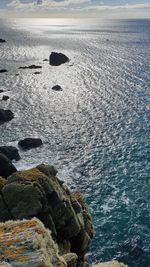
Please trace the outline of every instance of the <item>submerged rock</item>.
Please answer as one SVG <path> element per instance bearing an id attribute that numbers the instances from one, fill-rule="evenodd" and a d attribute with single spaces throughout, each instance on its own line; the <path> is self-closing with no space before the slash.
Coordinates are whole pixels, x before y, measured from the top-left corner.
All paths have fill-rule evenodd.
<path id="1" fill-rule="evenodd" d="M 84 256 L 87 251 L 90 241 L 93 236 L 93 230 L 92 221 L 87 206 L 80 193 L 76 193 L 72 194 L 66 186 L 56 176 L 56 171 L 54 167 L 43 164 L 29 170 L 16 172 L 7 178 L 7 183 L 2 188 L 1 192 L 4 202 L 3 204 L 7 207 L 6 211 L 9 211 L 10 219 L 29 219 L 35 217 L 39 218 L 44 224 L 47 227 L 51 230 L 53 236 L 61 249 L 60 250 L 62 255 L 70 253 L 75 253 L 76 255 L 71 254 L 64 257 L 68 263 L 70 267 L 74 267 L 76 263 L 84 262 Z M 73 208 L 78 205 L 80 209 Z M 0 217 L 2 221 L 1 215 Z"/>
<path id="2" fill-rule="evenodd" d="M 14 114 L 9 110 L 0 109 L 0 124 L 10 121 L 14 118 Z"/>
<path id="3" fill-rule="evenodd" d="M 9 72 L 5 69 L 1 69 L 0 72 L 0 73 L 4 73 Z"/>
<path id="4" fill-rule="evenodd" d="M 9 98 L 9 96 L 3 95 L 2 99 L 3 101 L 7 101 Z"/>
<path id="5" fill-rule="evenodd" d="M 49 58 L 49 64 L 53 66 L 58 66 L 67 62 L 69 62 L 69 58 L 65 55 L 61 53 L 52 52 Z"/>
<path id="6" fill-rule="evenodd" d="M 39 147 L 40 146 L 43 144 L 41 139 L 39 138 L 25 138 L 25 139 L 18 142 L 18 144 L 22 149 L 26 150 Z"/>
<path id="7" fill-rule="evenodd" d="M 33 74 L 38 75 L 36 74 L 41 74 L 41 72 L 34 72 Z"/>
<path id="8" fill-rule="evenodd" d="M 52 87 L 52 90 L 57 91 L 61 91 L 64 90 L 60 87 L 62 86 L 56 85 Z"/>
<path id="9" fill-rule="evenodd" d="M 5 40 L 0 38 L 0 43 L 5 43 L 7 41 Z"/>
<path id="10" fill-rule="evenodd" d="M 12 174 L 17 171 L 15 167 L 11 162 L 4 154 L 0 154 L 0 176 L 3 176 L 1 177 L 6 178 Z"/>
<path id="11" fill-rule="evenodd" d="M 31 65 L 29 66 L 19 67 L 19 69 L 39 69 L 43 67 L 41 66 L 35 65 Z"/>
<path id="12" fill-rule="evenodd" d="M 16 160 L 17 162 L 20 158 L 20 154 L 19 156 L 18 149 L 16 147 L 10 146 L 0 146 L 0 153 L 5 155 L 8 159 L 12 160 Z"/>

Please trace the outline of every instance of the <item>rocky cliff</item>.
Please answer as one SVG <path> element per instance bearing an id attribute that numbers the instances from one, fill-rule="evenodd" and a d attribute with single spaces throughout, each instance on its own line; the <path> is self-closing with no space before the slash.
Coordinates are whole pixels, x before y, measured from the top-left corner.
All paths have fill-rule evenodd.
<path id="1" fill-rule="evenodd" d="M 46 227 L 51 230 L 52 238 L 58 245 L 60 255 L 71 253 L 75 253 L 78 266 L 84 266 L 86 262 L 84 258 L 89 246 L 90 241 L 93 237 L 93 229 L 91 217 L 89 213 L 88 208 L 83 198 L 79 192 L 70 192 L 68 188 L 64 185 L 63 181 L 59 180 L 56 176 L 57 172 L 54 167 L 42 164 L 32 169 L 14 173 L 5 179 L 0 177 L 0 221 L 3 222 L 10 220 L 27 219 L 31 219 L 35 217 L 41 220 Z"/>

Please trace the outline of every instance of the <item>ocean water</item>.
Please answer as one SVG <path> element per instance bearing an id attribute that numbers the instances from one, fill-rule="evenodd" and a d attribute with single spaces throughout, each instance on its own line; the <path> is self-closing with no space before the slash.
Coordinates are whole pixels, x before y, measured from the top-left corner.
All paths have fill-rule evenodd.
<path id="1" fill-rule="evenodd" d="M 20 151 L 22 159 L 15 164 L 18 169 L 27 168 L 43 162 L 55 165 L 59 171 L 59 176 L 69 185 L 72 190 L 80 190 L 84 195 L 90 207 L 95 229 L 95 237 L 91 245 L 88 257 L 91 262 L 97 262 L 117 259 L 129 264 L 129 267 L 150 267 L 150 75 L 150 20 L 116 20 L 112 21 L 92 20 L 34 19 L 18 19 L 14 20 L 0 20 L 0 38 L 5 38 L 8 42 L 0 45 L 0 68 L 8 68 L 8 73 L 0 75 L 0 86 L 11 99 L 6 102 L 0 101 L 0 108 L 8 108 L 14 112 L 15 118 L 10 122 L 0 126 L 0 145 L 16 145 L 20 139 L 28 137 L 41 137 L 44 143 L 42 147 L 24 152 Z M 52 51 L 64 52 L 71 60 L 68 64 L 57 67 L 51 67 L 44 59 L 49 57 Z M 37 64 L 42 66 L 41 74 L 37 75 L 33 74 L 36 70 L 18 70 L 19 66 Z M 62 85 L 63 91 L 57 93 L 50 88 L 56 84 Z"/>

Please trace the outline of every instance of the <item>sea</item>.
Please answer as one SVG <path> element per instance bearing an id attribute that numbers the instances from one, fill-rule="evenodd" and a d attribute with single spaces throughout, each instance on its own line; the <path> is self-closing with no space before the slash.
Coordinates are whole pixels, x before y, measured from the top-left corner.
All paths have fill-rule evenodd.
<path id="1" fill-rule="evenodd" d="M 95 263 L 116 259 L 125 263 L 130 267 L 150 267 L 150 19 L 99 20 L 91 19 L 58 19 L 0 19 L 0 38 L 4 38 L 7 42 L 0 45 L 0 69 L 4 68 L 9 71 L 0 75 L 0 89 L 5 90 L 0 95 L 0 107 L 11 110 L 15 116 L 13 120 L 0 126 L 0 145 L 12 145 L 17 146 L 19 140 L 28 137 L 40 137 L 43 141 L 43 146 L 38 148 L 26 151 L 20 151 L 21 160 L 14 163 L 18 169 L 27 169 L 42 163 L 54 164 L 58 170 L 58 176 L 65 181 L 71 190 L 82 192 L 89 206 L 93 219 L 95 231 L 95 236 L 92 242 L 87 256 L 90 262 Z M 50 66 L 48 61 L 42 61 L 48 59 L 52 51 L 64 53 L 71 59 L 68 63 L 57 67 Z M 18 67 L 28 66 L 33 64 L 43 66 L 38 75 L 33 73 L 37 70 L 23 69 Z M 55 91 L 51 88 L 57 84 L 62 87 L 63 91 Z M 4 94 L 11 98 L 6 102 L 1 100 Z"/>

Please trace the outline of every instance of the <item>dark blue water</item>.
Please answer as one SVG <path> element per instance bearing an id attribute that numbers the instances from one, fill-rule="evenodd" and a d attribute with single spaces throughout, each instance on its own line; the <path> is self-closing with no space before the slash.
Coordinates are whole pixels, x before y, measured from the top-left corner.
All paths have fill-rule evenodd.
<path id="1" fill-rule="evenodd" d="M 37 136 L 43 138 L 44 146 L 38 149 L 21 153 L 22 160 L 15 165 L 19 168 L 29 167 L 42 162 L 48 162 L 56 165 L 60 175 L 72 189 L 81 190 L 85 196 L 91 210 L 95 227 L 95 237 L 92 243 L 89 257 L 91 261 L 96 262 L 118 259 L 132 267 L 150 267 L 150 118 L 150 26 L 150 20 L 95 21 L 57 20 L 24 20 L 22 21 L 1 22 L 1 36 L 9 41 L 0 47 L 1 67 L 6 67 L 9 72 L 0 76 L 0 89 L 4 89 L 11 98 L 7 103 L 0 102 L 1 107 L 8 107 L 15 113 L 15 119 L 9 123 L 1 126 L 0 131 L 0 144 L 17 144 L 18 140 L 28 136 Z M 62 51 L 71 58 L 71 66 L 65 65 L 58 68 L 50 67 L 43 59 L 48 57 L 51 51 Z M 42 75 L 33 75 L 31 70 L 18 71 L 18 67 L 29 64 L 42 64 Z M 50 87 L 59 83 L 63 87 L 63 92 L 53 92 Z M 14 75 L 19 72 L 19 76 Z"/>

